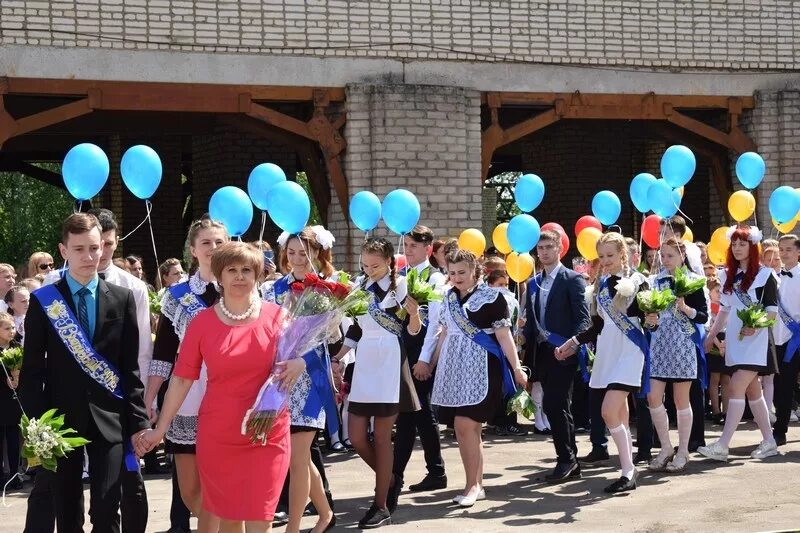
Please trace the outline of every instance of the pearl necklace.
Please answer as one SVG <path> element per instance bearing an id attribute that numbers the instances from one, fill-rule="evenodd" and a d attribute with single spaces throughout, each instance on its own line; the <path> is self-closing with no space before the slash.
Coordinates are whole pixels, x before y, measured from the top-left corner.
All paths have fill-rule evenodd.
<path id="1" fill-rule="evenodd" d="M 252 297 L 251 301 L 250 306 L 246 309 L 244 313 L 238 315 L 231 312 L 225 305 L 224 301 L 224 297 L 220 297 L 219 303 L 221 312 L 228 318 L 235 321 L 240 321 L 244 320 L 248 318 L 255 312 L 257 303 L 256 299 Z"/>

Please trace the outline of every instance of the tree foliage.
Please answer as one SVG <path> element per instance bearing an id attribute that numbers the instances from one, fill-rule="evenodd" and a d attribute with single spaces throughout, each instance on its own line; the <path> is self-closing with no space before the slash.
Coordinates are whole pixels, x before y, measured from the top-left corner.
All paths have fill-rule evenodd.
<path id="1" fill-rule="evenodd" d="M 73 199 L 66 191 L 19 173 L 0 172 L 0 262 L 6 262 L 18 267 L 26 264 L 30 255 L 37 251 L 47 251 L 59 262 L 59 257 L 57 244 L 60 240 L 61 223 L 73 210 Z M 51 170 L 58 171 L 57 165 L 41 165 Z"/>

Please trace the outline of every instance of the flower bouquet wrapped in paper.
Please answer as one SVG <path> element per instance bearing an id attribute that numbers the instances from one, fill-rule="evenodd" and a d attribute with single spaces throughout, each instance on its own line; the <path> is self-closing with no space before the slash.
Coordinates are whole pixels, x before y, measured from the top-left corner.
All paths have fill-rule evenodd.
<path id="1" fill-rule="evenodd" d="M 64 428 L 64 415 L 56 416 L 56 409 L 51 409 L 44 413 L 39 419 L 33 418 L 29 419 L 26 415 L 21 416 L 20 427 L 23 443 L 22 455 L 28 460 L 29 467 L 41 465 L 45 469 L 55 472 L 57 468 L 57 460 L 66 456 L 67 453 L 88 443 L 87 439 L 77 436 L 77 432 L 71 428 Z"/>
<path id="2" fill-rule="evenodd" d="M 507 403 L 506 410 L 506 414 L 517 413 L 529 420 L 533 420 L 536 412 L 536 408 L 532 399 L 525 389 L 519 388 L 515 394 L 511 397 Z"/>
<path id="3" fill-rule="evenodd" d="M 22 365 L 23 351 L 22 347 L 14 347 L 8 348 L 0 352 L 0 364 L 2 364 L 6 371 L 9 384 L 12 388 L 16 388 L 18 381 L 20 372 Z"/>
<path id="4" fill-rule="evenodd" d="M 282 362 L 302 356 L 318 346 L 339 334 L 339 323 L 347 311 L 359 301 L 345 284 L 331 281 L 326 281 L 313 274 L 308 274 L 303 281 L 292 283 L 290 291 L 283 303 L 282 324 L 282 332 L 278 342 L 275 363 Z M 246 412 L 241 425 L 242 435 L 250 435 L 252 442 L 266 444 L 267 437 L 276 419 L 286 407 L 289 391 L 282 389 L 274 371 L 261 388 L 251 408 Z"/>
<path id="5" fill-rule="evenodd" d="M 764 306 L 760 304 L 754 304 L 742 309 L 736 311 L 737 316 L 742 322 L 742 329 L 747 328 L 761 329 L 770 327 L 776 324 L 775 319 L 768 318 L 768 314 L 765 310 Z M 740 330 L 738 337 L 739 341 L 743 340 L 744 336 Z"/>
<path id="6" fill-rule="evenodd" d="M 646 314 L 655 313 L 659 313 L 667 309 L 671 303 L 675 302 L 676 298 L 670 289 L 651 289 L 638 292 L 636 297 L 639 309 Z"/>

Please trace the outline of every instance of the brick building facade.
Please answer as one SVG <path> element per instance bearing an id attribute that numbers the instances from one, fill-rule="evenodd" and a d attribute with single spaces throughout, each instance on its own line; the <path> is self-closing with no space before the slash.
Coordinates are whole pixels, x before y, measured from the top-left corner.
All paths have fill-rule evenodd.
<path id="1" fill-rule="evenodd" d="M 244 0 L 237 2 L 174 0 L 33 1 L 5 0 L 0 4 L 0 77 L 266 86 L 343 87 L 344 136 L 347 146 L 340 159 L 349 194 L 368 188 L 380 196 L 399 186 L 415 191 L 422 205 L 422 221 L 441 235 L 454 235 L 466 227 L 492 229 L 491 193 L 482 189 L 482 134 L 490 123 L 486 95 L 491 92 L 691 95 L 756 99 L 754 108 L 741 110 L 738 123 L 766 160 L 768 169 L 762 196 L 781 184 L 798 185 L 800 130 L 800 4 L 784 1 L 662 1 L 596 0 L 532 2 L 505 1 L 331 0 Z M 626 192 L 631 177 L 641 171 L 656 173 L 662 149 L 676 141 L 636 126 L 621 115 L 619 120 L 572 120 L 550 125 L 508 145 L 515 161 L 507 169 L 538 173 L 546 182 L 547 196 L 535 215 L 542 223 L 553 219 L 569 229 L 576 218 L 589 212 L 591 197 L 600 187 L 616 191 L 624 202 L 620 224 L 627 232 L 639 225 Z M 161 257 L 179 254 L 183 236 L 181 169 L 191 163 L 193 214 L 202 213 L 214 189 L 226 184 L 243 185 L 252 166 L 268 160 L 280 164 L 288 174 L 305 168 L 295 147 L 229 125 L 140 138 L 123 131 L 109 138 L 113 160 L 133 142 L 147 142 L 158 149 L 165 164 L 164 182 L 153 201 Z M 726 220 L 708 161 L 700 156 L 697 174 L 687 189 L 684 211 L 695 220 L 697 238 L 706 238 L 709 230 Z M 349 259 L 361 233 L 349 226 L 333 180 L 327 222 L 337 237 L 337 254 Z M 134 202 L 115 175 L 100 201 L 123 211 L 127 230 L 144 216 L 143 202 Z M 696 120 L 723 131 L 727 127 L 725 115 L 705 113 Z M 145 254 L 146 236 L 137 233 L 125 247 Z M 760 199 L 757 217 L 763 227 L 768 216 L 766 198 Z M 736 150 L 725 148 L 728 168 L 735 162 Z"/>

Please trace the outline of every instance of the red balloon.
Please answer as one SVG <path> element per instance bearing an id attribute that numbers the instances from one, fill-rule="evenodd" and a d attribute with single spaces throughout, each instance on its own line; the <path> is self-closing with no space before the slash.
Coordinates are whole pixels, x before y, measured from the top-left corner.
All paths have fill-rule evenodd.
<path id="1" fill-rule="evenodd" d="M 602 225 L 598 219 L 590 215 L 586 215 L 577 220 L 575 227 L 575 236 L 579 235 L 582 230 L 588 227 L 594 227 L 602 232 Z"/>
<path id="2" fill-rule="evenodd" d="M 407 266 L 407 260 L 405 255 L 400 254 L 396 254 L 395 257 L 395 267 L 397 271 L 401 270 Z"/>
<path id="3" fill-rule="evenodd" d="M 560 224 L 553 222 L 549 222 L 541 226 L 541 231 L 550 230 L 556 231 L 562 234 L 566 233 L 564 229 Z"/>
<path id="4" fill-rule="evenodd" d="M 661 218 L 657 215 L 653 214 L 646 217 L 643 221 L 641 228 L 641 234 L 644 241 L 651 249 L 657 249 L 660 245 L 660 237 L 661 231 L 660 224 Z"/>
<path id="5" fill-rule="evenodd" d="M 570 245 L 570 241 L 568 237 L 565 232 L 560 232 L 561 240 L 561 251 L 560 258 L 562 259 L 567 254 Z"/>

